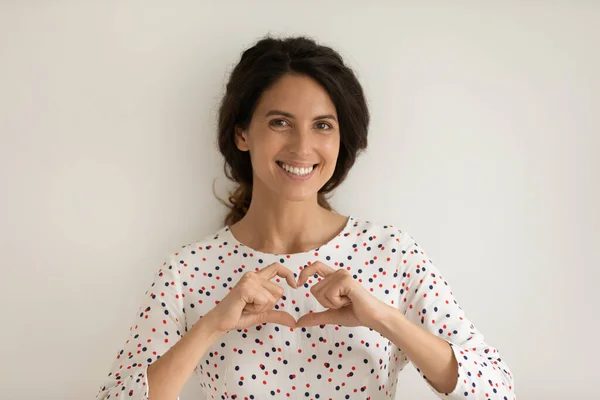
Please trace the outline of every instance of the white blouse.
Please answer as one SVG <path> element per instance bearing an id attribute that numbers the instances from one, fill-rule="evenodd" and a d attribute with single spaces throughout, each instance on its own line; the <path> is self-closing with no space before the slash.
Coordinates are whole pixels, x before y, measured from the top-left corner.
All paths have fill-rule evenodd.
<path id="1" fill-rule="evenodd" d="M 409 234 L 389 225 L 380 225 L 350 217 L 343 231 L 328 243 L 314 250 L 293 254 L 267 254 L 252 250 L 236 240 L 227 227 L 170 255 L 157 272 L 131 327 L 129 336 L 101 386 L 96 399 L 148 399 L 147 368 L 172 346 L 206 313 L 220 301 L 247 271 L 255 271 L 277 261 L 292 270 L 296 276 L 310 263 L 320 261 L 335 269 L 344 268 L 374 296 L 389 305 L 398 308 L 408 319 L 449 342 L 459 365 L 457 388 L 450 394 L 438 393 L 427 381 L 423 380 L 440 399 L 515 399 L 512 374 L 496 349 L 484 342 L 483 336 L 465 316 L 443 276 L 424 251 Z M 368 328 L 330 325 L 292 329 L 281 325 L 267 323 L 241 330 L 233 330 L 222 336 L 201 358 L 195 371 L 205 399 L 380 399 L 395 399 L 398 375 L 409 361 L 402 350 L 377 332 Z M 282 278 L 276 277 L 272 280 L 283 287 L 284 295 L 275 308 L 286 311 L 297 319 L 310 311 L 318 312 L 325 309 L 311 296 L 310 287 L 319 280 L 317 274 L 300 288 L 292 289 Z"/>

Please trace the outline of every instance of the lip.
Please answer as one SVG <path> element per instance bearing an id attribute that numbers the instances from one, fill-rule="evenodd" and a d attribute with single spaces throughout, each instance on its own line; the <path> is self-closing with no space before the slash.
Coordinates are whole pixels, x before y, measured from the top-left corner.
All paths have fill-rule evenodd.
<path id="1" fill-rule="evenodd" d="M 290 166 L 300 168 L 307 168 L 314 167 L 319 164 L 317 163 L 295 162 L 279 160 L 275 161 L 278 163 L 283 163 Z"/>
<path id="2" fill-rule="evenodd" d="M 312 164 L 308 165 L 308 169 L 312 166 L 314 166 L 312 171 L 308 174 L 301 176 L 296 175 L 288 172 L 277 162 L 276 164 L 278 165 L 280 171 L 286 176 L 292 180 L 297 181 L 305 181 L 311 178 L 315 173 L 317 169 L 318 165 L 319 164 Z M 296 167 L 297 165 L 298 164 L 288 164 L 286 161 L 285 164 Z M 302 167 L 298 166 L 298 168 L 307 168 L 307 166 Z"/>

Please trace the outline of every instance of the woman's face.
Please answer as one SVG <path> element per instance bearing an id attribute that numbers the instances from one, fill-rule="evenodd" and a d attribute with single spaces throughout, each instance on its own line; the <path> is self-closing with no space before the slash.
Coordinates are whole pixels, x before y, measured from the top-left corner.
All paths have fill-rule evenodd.
<path id="1" fill-rule="evenodd" d="M 336 109 L 325 89 L 312 78 L 302 75 L 285 75 L 261 95 L 247 131 L 236 129 L 236 144 L 241 151 L 249 151 L 253 170 L 253 184 L 256 190 L 268 190 L 284 199 L 293 201 L 316 200 L 317 192 L 333 175 L 340 145 L 340 134 Z"/>

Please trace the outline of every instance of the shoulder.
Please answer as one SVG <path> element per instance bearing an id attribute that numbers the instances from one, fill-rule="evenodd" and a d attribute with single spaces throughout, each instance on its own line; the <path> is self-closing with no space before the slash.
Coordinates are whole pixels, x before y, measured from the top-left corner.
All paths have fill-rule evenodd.
<path id="1" fill-rule="evenodd" d="M 189 242 L 185 244 L 181 244 L 178 248 L 173 249 L 164 257 L 163 269 L 166 267 L 176 268 L 181 272 L 182 268 L 191 265 L 195 265 L 202 261 L 206 261 L 206 257 L 210 255 L 219 253 L 219 249 L 227 248 L 229 244 L 228 232 L 227 228 L 224 227 L 212 233 L 206 234 L 198 239 Z"/>
<path id="2" fill-rule="evenodd" d="M 359 238 L 363 241 L 373 242 L 380 246 L 387 245 L 399 249 L 405 250 L 414 246 L 418 246 L 415 240 L 410 233 L 402 229 L 400 226 L 393 223 L 385 223 L 363 219 L 359 217 L 351 216 L 351 220 L 348 226 L 348 230 L 349 236 L 353 235 Z"/>

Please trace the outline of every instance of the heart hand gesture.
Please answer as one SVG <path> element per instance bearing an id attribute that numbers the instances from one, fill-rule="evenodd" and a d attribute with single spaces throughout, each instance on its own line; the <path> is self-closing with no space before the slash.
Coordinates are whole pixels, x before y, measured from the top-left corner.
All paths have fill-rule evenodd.
<path id="1" fill-rule="evenodd" d="M 311 326 L 330 324 L 334 324 L 351 327 L 358 326 L 364 326 L 374 329 L 389 306 L 373 296 L 344 269 L 336 270 L 318 261 L 301 270 L 296 287 L 303 285 L 311 275 L 316 273 L 324 279 L 312 286 L 310 290 L 313 295 L 328 310 L 320 312 L 312 312 L 301 317 L 296 323 L 296 327 Z"/>

